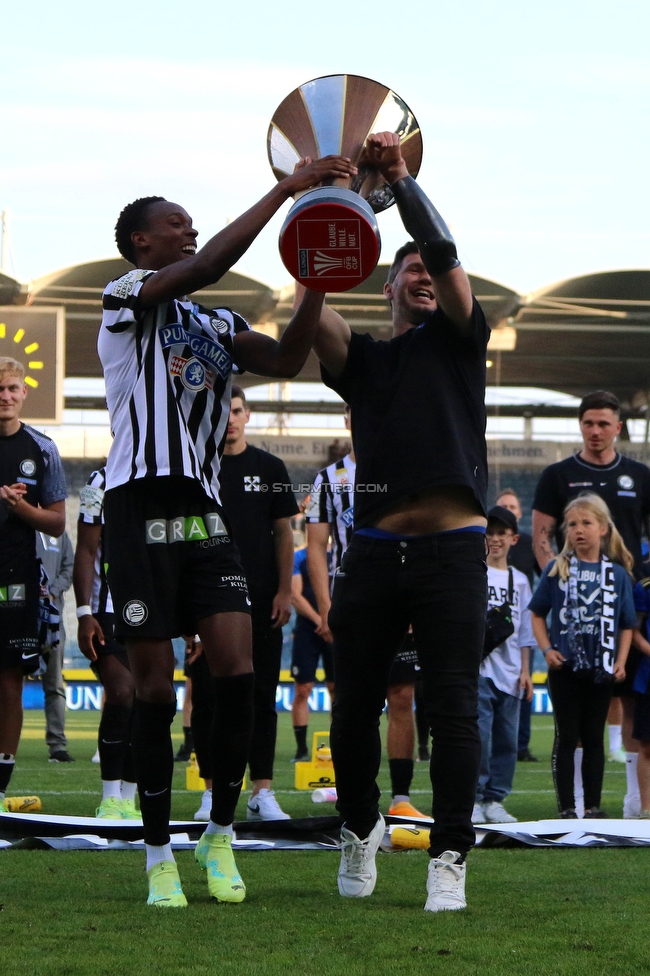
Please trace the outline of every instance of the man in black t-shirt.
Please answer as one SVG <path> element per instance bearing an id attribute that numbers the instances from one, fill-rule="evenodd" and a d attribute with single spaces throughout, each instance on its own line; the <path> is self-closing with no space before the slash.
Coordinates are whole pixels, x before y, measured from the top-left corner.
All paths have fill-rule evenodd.
<path id="1" fill-rule="evenodd" d="M 272 454 L 247 444 L 245 438 L 245 426 L 251 416 L 243 389 L 233 384 L 220 481 L 222 500 L 246 575 L 251 605 L 253 641 L 253 664 L 255 676 L 253 737 L 249 754 L 249 767 L 253 790 L 247 805 L 247 820 L 270 820 L 289 819 L 280 807 L 271 788 L 277 729 L 276 692 L 279 679 L 282 648 L 282 626 L 289 621 L 291 609 L 291 582 L 294 556 L 293 537 L 290 519 L 299 512 L 284 463 Z M 201 775 L 210 782 L 208 750 L 203 748 L 212 719 L 211 684 L 205 672 L 205 661 L 200 658 L 192 667 L 193 699 L 192 725 Z M 209 812 L 208 799 L 205 795 L 201 806 Z"/>
<path id="2" fill-rule="evenodd" d="M 353 332 L 337 312 L 325 307 L 314 347 L 321 362 L 323 380 L 351 405 L 353 442 L 357 464 L 354 511 L 355 532 L 335 579 L 329 623 L 334 639 L 336 689 L 331 739 L 339 808 L 345 822 L 341 830 L 340 895 L 364 898 L 372 893 L 376 881 L 375 854 L 386 830 L 378 809 L 379 791 L 376 781 L 381 751 L 378 725 L 393 659 L 411 624 L 422 672 L 433 743 L 431 774 L 434 796 L 426 911 L 464 909 L 465 856 L 475 840 L 471 819 L 480 758 L 477 693 L 487 598 L 485 552 L 487 463 L 485 439 L 485 355 L 489 330 L 444 221 L 409 174 L 395 133 L 369 135 L 366 156 L 391 186 L 404 225 L 415 240 L 398 251 L 383 292 L 391 304 L 394 338 L 383 342 Z"/>
<path id="3" fill-rule="evenodd" d="M 554 540 L 559 552 L 563 544 L 561 528 L 564 510 L 569 501 L 584 492 L 593 492 L 602 497 L 609 507 L 614 523 L 635 560 L 635 573 L 639 576 L 642 570 L 641 540 L 644 533 L 645 521 L 650 513 L 650 470 L 646 465 L 623 456 L 615 450 L 614 443 L 622 428 L 619 400 L 609 392 L 597 391 L 584 397 L 579 407 L 579 418 L 584 447 L 579 453 L 545 468 L 538 482 L 533 503 L 533 546 L 538 563 L 542 569 L 554 558 L 552 544 Z"/>
<path id="4" fill-rule="evenodd" d="M 47 436 L 20 422 L 19 415 L 27 395 L 23 365 L 9 357 L 0 357 L 0 811 L 4 811 L 4 797 L 13 769 L 22 727 L 22 696 L 23 676 L 40 670 L 39 616 L 40 569 L 36 554 L 35 532 L 40 531 L 59 538 L 65 527 L 65 499 L 67 495 L 64 473 L 57 448 Z"/>
<path id="5" fill-rule="evenodd" d="M 555 556 L 551 545 L 554 540 L 559 551 L 563 547 L 562 521 L 566 504 L 582 492 L 594 492 L 604 499 L 608 506 L 615 524 L 635 562 L 634 570 L 638 579 L 643 575 L 642 537 L 647 530 L 647 520 L 650 513 L 650 470 L 646 465 L 623 456 L 616 451 L 614 445 L 622 427 L 619 402 L 615 395 L 606 391 L 597 391 L 584 396 L 579 409 L 579 418 L 584 447 L 578 454 L 547 467 L 543 472 L 538 483 L 533 504 L 533 545 L 539 564 L 543 569 Z M 626 679 L 616 685 L 614 694 L 621 699 L 623 710 L 623 740 L 625 745 L 627 789 L 623 808 L 625 817 L 635 817 L 641 808 L 636 767 L 639 744 L 631 737 L 633 717 L 633 684 L 641 653 L 633 648 L 626 663 Z"/>

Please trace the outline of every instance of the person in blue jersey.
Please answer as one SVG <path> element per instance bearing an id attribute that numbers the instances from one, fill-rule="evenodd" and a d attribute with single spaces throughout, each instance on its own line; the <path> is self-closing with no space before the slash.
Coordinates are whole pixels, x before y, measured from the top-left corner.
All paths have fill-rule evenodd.
<path id="1" fill-rule="evenodd" d="M 607 505 L 599 495 L 585 493 L 572 500 L 565 508 L 563 521 L 564 545 L 559 555 L 546 566 L 538 587 L 529 605 L 535 638 L 548 664 L 548 687 L 552 702 L 556 730 L 552 763 L 559 812 L 562 818 L 573 819 L 577 817 L 574 791 L 574 753 L 580 740 L 583 749 L 582 770 L 586 819 L 606 816 L 600 808 L 604 763 L 604 730 L 614 682 L 625 679 L 625 667 L 636 622 L 631 579 L 634 560 L 615 527 Z M 550 633 L 546 626 L 550 612 Z"/>

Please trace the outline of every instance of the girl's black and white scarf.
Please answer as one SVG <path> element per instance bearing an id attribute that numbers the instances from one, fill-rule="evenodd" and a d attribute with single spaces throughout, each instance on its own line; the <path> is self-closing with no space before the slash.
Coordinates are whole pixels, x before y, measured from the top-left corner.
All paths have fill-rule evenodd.
<path id="1" fill-rule="evenodd" d="M 595 615 L 600 617 L 600 640 L 596 644 L 593 664 L 589 659 L 585 649 L 584 638 L 581 627 L 578 587 L 579 560 L 575 553 L 570 555 L 567 603 L 567 636 L 568 646 L 571 653 L 570 664 L 574 671 L 594 669 L 594 683 L 604 683 L 612 680 L 616 651 L 616 638 L 614 605 L 616 597 L 614 567 L 609 557 L 603 554 L 600 561 L 600 608 Z"/>

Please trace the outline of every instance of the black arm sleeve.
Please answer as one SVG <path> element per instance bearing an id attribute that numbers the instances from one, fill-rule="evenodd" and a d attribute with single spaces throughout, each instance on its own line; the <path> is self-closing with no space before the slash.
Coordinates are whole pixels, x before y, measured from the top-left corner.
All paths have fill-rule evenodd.
<path id="1" fill-rule="evenodd" d="M 404 226 L 417 245 L 427 270 L 433 276 L 447 272 L 460 264 L 454 240 L 445 222 L 420 187 L 412 177 L 408 176 L 397 181 L 391 186 Z"/>

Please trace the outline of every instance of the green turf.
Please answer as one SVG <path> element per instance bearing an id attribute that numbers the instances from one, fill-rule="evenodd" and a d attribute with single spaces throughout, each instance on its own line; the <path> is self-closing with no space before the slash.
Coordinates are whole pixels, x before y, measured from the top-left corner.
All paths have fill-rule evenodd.
<path id="1" fill-rule="evenodd" d="M 566 850 L 475 850 L 469 858 L 467 890 L 469 906 L 465 912 L 430 915 L 423 912 L 427 856 L 423 851 L 378 856 L 379 882 L 371 900 L 341 900 L 336 891 L 336 852 L 240 852 L 237 859 L 249 892 L 243 905 L 221 906 L 209 901 L 203 876 L 189 851 L 176 856 L 190 908 L 172 911 L 147 909 L 143 854 L 139 852 L 51 852 L 10 850 L 0 851 L 0 941 L 4 971 L 59 976 L 166 974 L 188 976 L 220 974 L 351 976 L 406 974 L 574 974 L 620 976 L 648 971 L 647 890 L 650 851 L 643 849 Z M 43 741 L 33 737 L 42 726 L 41 714 L 27 712 L 26 729 L 10 794 L 40 794 L 47 812 L 89 815 L 98 802 L 99 768 L 88 761 L 95 749 L 96 713 L 69 714 L 73 765 L 49 765 Z M 521 819 L 537 819 L 555 814 L 555 801 L 550 773 L 551 718 L 534 718 L 532 749 L 543 761 L 538 764 L 519 764 L 508 808 Z M 293 789 L 293 767 L 287 762 L 294 748 L 288 715 L 281 715 L 275 785 L 282 807 L 295 817 L 334 811 L 332 805 L 316 805 Z M 603 806 L 611 815 L 620 817 L 625 778 L 623 765 L 607 763 Z M 173 817 L 192 817 L 200 796 L 184 789 L 184 768 L 178 768 L 174 778 Z M 413 799 L 422 809 L 428 809 L 427 768 L 416 763 Z M 324 720 L 312 717 L 310 729 L 326 728 Z M 389 780 L 384 766 L 379 784 L 386 791 Z M 237 815 L 245 818 L 244 798 Z"/>

